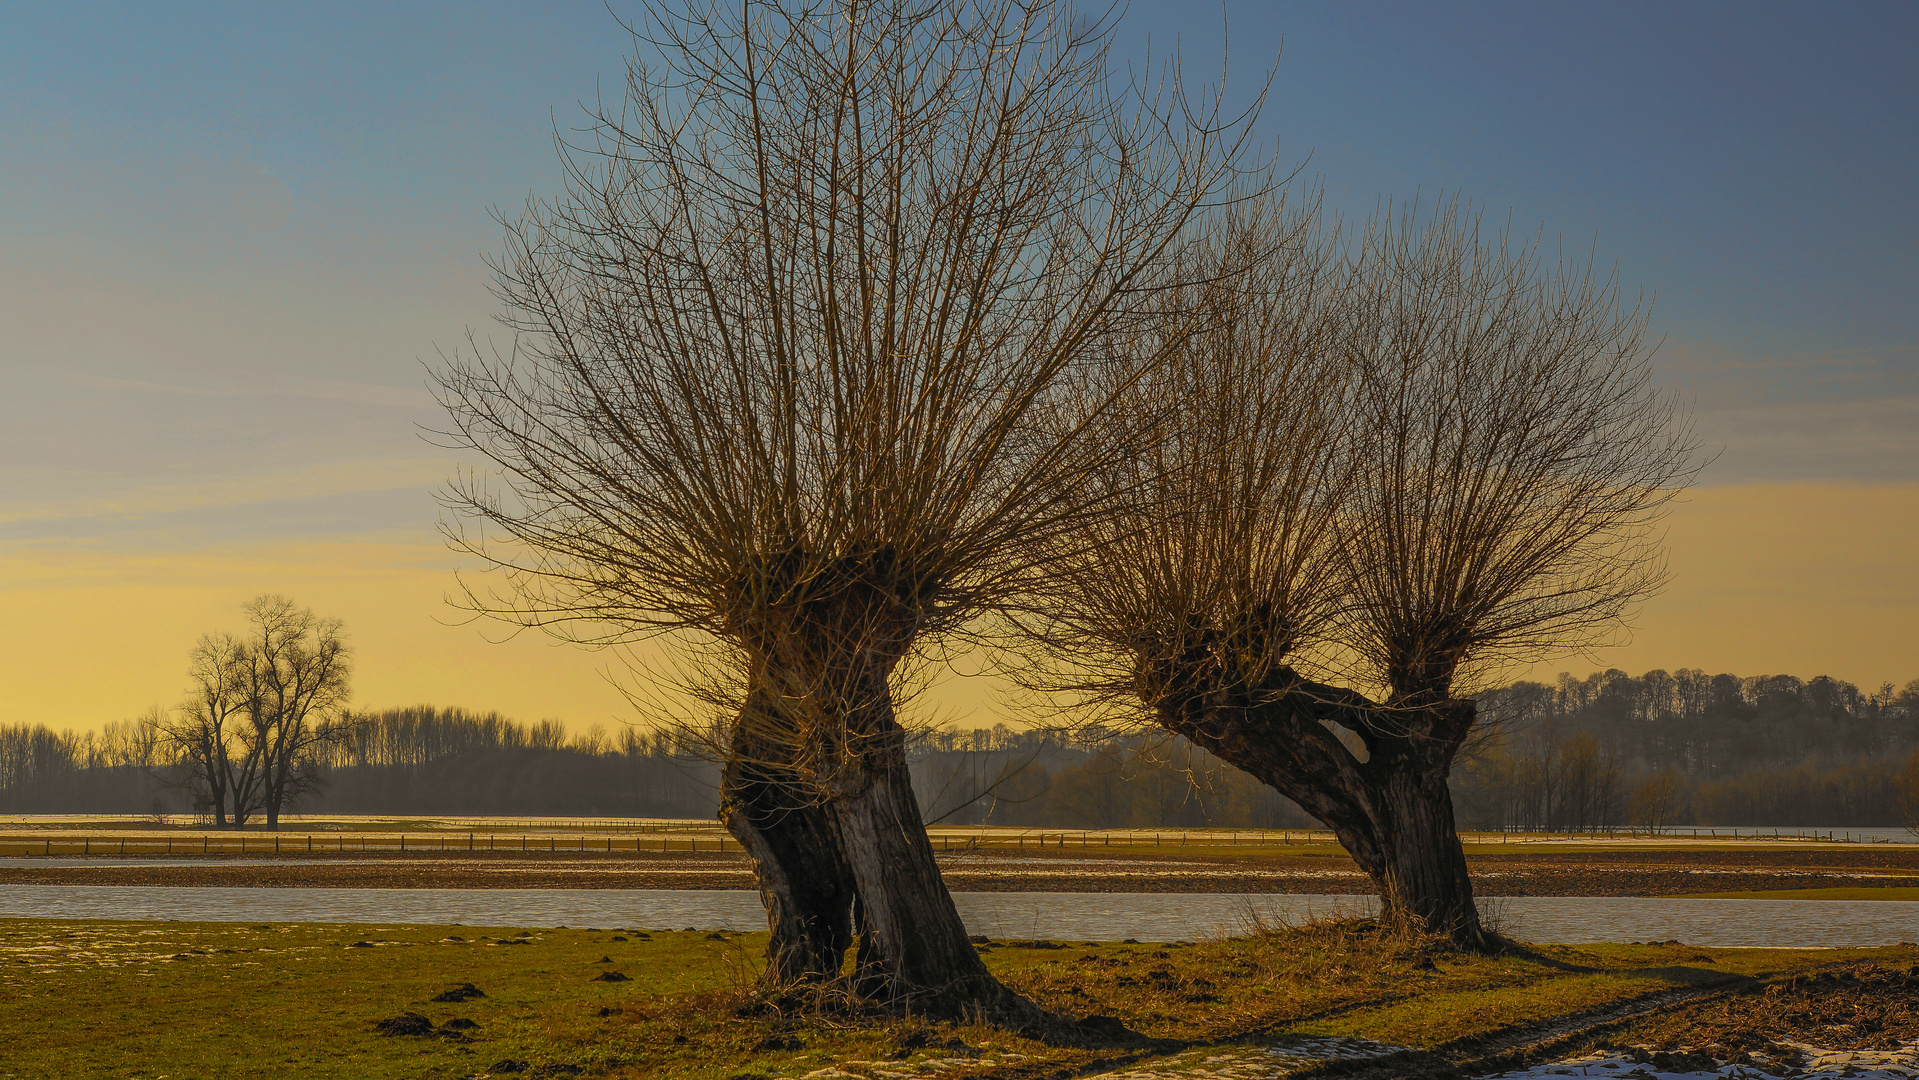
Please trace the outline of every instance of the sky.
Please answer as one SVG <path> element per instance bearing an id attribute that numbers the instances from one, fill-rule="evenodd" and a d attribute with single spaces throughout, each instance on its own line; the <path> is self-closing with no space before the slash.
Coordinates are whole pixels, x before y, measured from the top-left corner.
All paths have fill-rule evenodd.
<path id="1" fill-rule="evenodd" d="M 368 707 L 428 702 L 585 724 L 632 721 L 623 659 L 467 621 L 447 600 L 464 565 L 440 540 L 435 490 L 462 461 L 422 437 L 439 419 L 425 382 L 440 353 L 493 328 L 485 256 L 501 248 L 495 215 L 558 187 L 553 132 L 579 123 L 582 102 L 618 90 L 632 42 L 603 3 L 0 3 L 0 400 L 0 722 L 89 728 L 177 700 L 194 638 L 240 625 L 242 602 L 272 591 L 344 620 L 356 648 L 356 698 Z M 1919 200 L 1919 5 L 1724 3 L 1135 3 L 1122 16 L 1115 57 L 1138 68 L 1177 52 L 1189 82 L 1225 81 L 1229 103 L 1243 103 L 1272 74 L 1257 137 L 1341 214 L 1457 192 L 1502 224 L 1607 267 L 1653 304 L 1659 382 L 1684 396 L 1713 459 L 1667 523 L 1672 585 L 1634 618 L 1629 643 L 1514 673 L 1538 677 L 1610 666 L 1838 676 L 1870 688 L 1919 675 Z M 1016 720 L 979 679 L 952 679 L 945 690 L 958 723 Z"/>

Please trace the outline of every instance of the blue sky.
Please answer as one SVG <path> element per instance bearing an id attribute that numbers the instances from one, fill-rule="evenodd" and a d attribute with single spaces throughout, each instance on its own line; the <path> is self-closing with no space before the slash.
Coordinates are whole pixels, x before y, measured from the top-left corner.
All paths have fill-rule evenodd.
<path id="1" fill-rule="evenodd" d="M 58 502 L 84 493 L 112 499 L 124 486 L 256 474 L 295 484 L 315 460 L 433 459 L 411 426 L 431 419 L 418 364 L 490 317 L 481 257 L 497 245 L 489 212 L 555 186 L 552 126 L 577 122 L 581 100 L 617 86 L 630 41 L 600 2 L 529 4 L 9 4 L 0 59 L 0 276 L 0 358 L 11 384 L 0 451 L 16 492 Z M 1693 396 L 1706 434 L 1727 447 L 1706 482 L 1919 479 L 1919 451 L 1900 432 L 1919 421 L 1919 223 L 1919 8 L 1909 4 L 1178 4 L 1141 0 L 1124 15 L 1117 54 L 1129 63 L 1179 50 L 1192 80 L 1216 79 L 1229 26 L 1228 80 L 1241 100 L 1280 57 L 1260 131 L 1266 146 L 1325 186 L 1333 208 L 1362 215 L 1383 199 L 1460 192 L 1496 219 L 1618 266 L 1625 284 L 1655 297 L 1664 379 Z"/>
<path id="2" fill-rule="evenodd" d="M 482 257 L 499 246 L 491 212 L 557 186 L 552 130 L 578 122 L 581 100 L 618 89 L 632 43 L 602 3 L 0 3 L 0 468 L 0 552 L 195 553 L 281 539 L 434 543 L 432 488 L 454 462 L 417 433 L 436 418 L 421 366 L 492 315 Z M 1177 3 L 1137 0 L 1123 18 L 1115 50 L 1122 64 L 1180 51 L 1189 81 L 1215 80 L 1230 27 L 1229 87 L 1239 102 L 1274 68 L 1259 138 L 1343 213 L 1363 215 L 1384 200 L 1458 192 L 1516 230 L 1617 266 L 1627 287 L 1654 297 L 1662 381 L 1690 396 L 1717 458 L 1701 479 L 1708 486 L 1798 483 L 1905 486 L 1919 482 L 1919 4 L 1905 3 Z"/>

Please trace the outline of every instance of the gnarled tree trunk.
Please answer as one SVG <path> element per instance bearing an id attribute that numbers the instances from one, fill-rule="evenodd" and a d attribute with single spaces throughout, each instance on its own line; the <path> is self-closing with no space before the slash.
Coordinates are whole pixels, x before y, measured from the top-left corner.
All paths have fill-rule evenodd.
<path id="1" fill-rule="evenodd" d="M 1286 676 L 1230 703 L 1214 695 L 1172 695 L 1161 702 L 1160 723 L 1280 792 L 1330 829 L 1379 892 L 1382 921 L 1445 937 L 1463 948 L 1487 952 L 1499 944 L 1480 924 L 1463 849 L 1456 830 L 1448 781 L 1451 761 L 1473 719 L 1471 702 L 1450 702 L 1410 715 L 1396 715 L 1389 731 L 1369 719 L 1376 707 L 1351 693 Z M 1339 723 L 1361 734 L 1370 751 L 1363 762 L 1334 735 L 1327 722 Z"/>
<path id="2" fill-rule="evenodd" d="M 1377 872 L 1370 871 L 1381 894 L 1383 919 L 1446 937 L 1462 947 L 1482 952 L 1496 947 L 1496 940 L 1481 925 L 1463 849 L 1457 833 L 1448 779 L 1453 747 L 1445 747 L 1430 739 L 1381 745 L 1366 763 L 1373 827 L 1383 859 Z"/>
<path id="3" fill-rule="evenodd" d="M 791 768 L 791 742 L 774 734 L 782 728 L 778 713 L 762 691 L 752 692 L 734 732 L 729 759 L 722 773 L 721 819 L 752 860 L 770 931 L 762 983 L 771 987 L 828 983 L 838 978 L 853 937 L 854 880 L 841 850 L 833 822 L 815 791 L 803 785 Z"/>
<path id="4" fill-rule="evenodd" d="M 812 579 L 817 599 L 757 623 L 749 699 L 736 724 L 724 776 L 723 818 L 753 857 L 772 934 L 764 982 L 774 985 L 838 979 L 847 947 L 858 937 L 852 986 L 859 994 L 925 1015 L 986 1018 L 1023 1027 L 1045 1022 L 1047 1014 L 998 982 L 981 962 L 940 875 L 907 768 L 905 732 L 895 715 L 889 678 L 905 651 L 912 619 L 897 603 L 868 592 L 860 574 L 848 572 L 849 586 L 832 590 L 827 573 Z"/>
<path id="5" fill-rule="evenodd" d="M 905 733 L 895 717 L 888 679 L 893 662 L 871 663 L 849 689 L 846 757 L 843 769 L 831 780 L 828 807 L 836 826 L 840 846 L 857 887 L 860 943 L 855 985 L 866 996 L 888 1000 L 922 1014 L 945 1017 L 981 1016 L 1019 1026 L 1041 1021 L 1047 1014 L 1003 985 L 984 966 L 944 884 L 922 818 L 907 764 Z"/>
<path id="6" fill-rule="evenodd" d="M 939 871 L 912 788 L 904 752 L 904 732 L 891 720 L 889 704 L 884 724 L 862 748 L 860 789 L 835 800 L 831 805 L 844 852 L 858 887 L 861 943 L 857 984 L 866 995 L 894 1000 L 924 1014 L 952 1017 L 983 1013 L 998 1019 L 1039 1018 L 1039 1009 L 1005 987 L 989 973 L 972 944 Z"/>

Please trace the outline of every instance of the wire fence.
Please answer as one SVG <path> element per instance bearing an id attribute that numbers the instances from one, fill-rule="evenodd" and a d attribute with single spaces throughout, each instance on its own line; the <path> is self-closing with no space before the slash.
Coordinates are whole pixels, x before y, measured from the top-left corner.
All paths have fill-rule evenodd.
<path id="1" fill-rule="evenodd" d="M 541 853 L 608 854 L 740 853 L 746 849 L 715 822 L 613 819 L 511 819 L 514 831 L 483 828 L 478 820 L 446 821 L 408 830 L 347 829 L 266 831 L 187 829 L 157 835 L 151 827 L 135 833 L 39 826 L 31 833 L 11 832 L 0 822 L 0 857 L 141 857 L 164 856 Z M 1042 854 L 1091 849 L 1247 849 L 1328 846 L 1338 842 L 1327 830 L 1035 830 L 972 826 L 940 826 L 928 830 L 929 841 L 937 853 L 989 852 Z M 1467 845 L 1520 845 L 1574 842 L 1699 840 L 1890 844 L 1915 842 L 1892 829 L 1807 831 L 1680 827 L 1655 830 L 1613 830 L 1555 833 L 1509 831 L 1462 833 Z M 102 818 L 90 817 L 86 823 L 97 826 Z"/>

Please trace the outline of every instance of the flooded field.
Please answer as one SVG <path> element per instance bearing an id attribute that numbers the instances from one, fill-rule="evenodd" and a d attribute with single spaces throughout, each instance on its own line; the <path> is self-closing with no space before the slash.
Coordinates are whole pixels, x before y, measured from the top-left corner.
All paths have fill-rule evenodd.
<path id="1" fill-rule="evenodd" d="M 619 927 L 757 930 L 765 924 L 757 893 L 741 890 L 254 888 L 51 885 L 0 885 L 0 917 L 202 921 L 438 924 L 544 927 Z M 1709 946 L 1810 948 L 1888 945 L 1919 939 L 1919 902 L 1673 899 L 1612 897 L 1511 897 L 1482 900 L 1482 911 L 1510 937 L 1537 942 L 1625 942 L 1669 940 Z M 1323 916 L 1372 914 L 1373 900 L 1358 896 L 1206 893 L 1102 893 L 958 892 L 954 898 L 970 931 L 999 938 L 1191 940 L 1243 933 L 1260 923 L 1298 923 Z"/>

